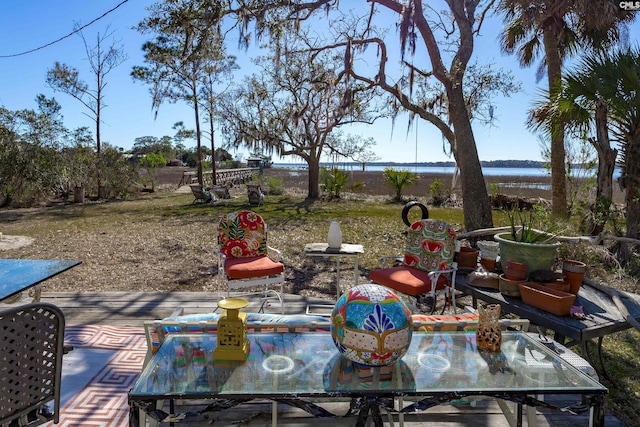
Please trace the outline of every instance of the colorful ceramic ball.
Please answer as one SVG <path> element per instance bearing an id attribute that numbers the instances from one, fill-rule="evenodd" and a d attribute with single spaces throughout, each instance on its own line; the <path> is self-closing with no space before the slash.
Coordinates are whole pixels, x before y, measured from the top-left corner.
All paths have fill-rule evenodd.
<path id="1" fill-rule="evenodd" d="M 410 344 L 413 330 L 411 313 L 407 306 L 391 289 L 375 284 L 365 284 L 351 288 L 340 296 L 332 312 L 331 319 L 331 333 L 335 344 L 342 355 L 359 365 L 369 367 L 383 366 L 393 364 L 405 354 Z"/>

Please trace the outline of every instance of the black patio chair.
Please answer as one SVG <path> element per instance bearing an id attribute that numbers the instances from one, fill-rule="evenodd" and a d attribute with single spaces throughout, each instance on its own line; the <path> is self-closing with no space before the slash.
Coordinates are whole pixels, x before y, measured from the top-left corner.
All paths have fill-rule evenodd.
<path id="1" fill-rule="evenodd" d="M 13 307 L 0 312 L 0 426 L 37 426 L 51 421 L 59 423 L 62 361 L 63 354 L 69 350 L 64 347 L 64 338 L 65 320 L 62 311 L 53 304 L 39 302 Z"/>

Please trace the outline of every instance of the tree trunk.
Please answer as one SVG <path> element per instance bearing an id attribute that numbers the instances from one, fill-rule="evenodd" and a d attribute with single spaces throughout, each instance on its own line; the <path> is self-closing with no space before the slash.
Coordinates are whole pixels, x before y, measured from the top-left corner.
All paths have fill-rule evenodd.
<path id="1" fill-rule="evenodd" d="M 463 80 L 467 65 L 472 55 L 474 46 L 474 31 L 475 13 L 478 1 L 470 1 L 446 0 L 459 33 L 459 40 L 453 54 L 453 58 L 449 70 L 445 69 L 439 47 L 429 21 L 427 20 L 422 8 L 422 2 L 414 1 L 415 13 L 414 18 L 417 27 L 425 43 L 435 78 L 442 83 L 446 91 L 448 106 L 448 119 L 453 130 L 452 135 L 447 135 L 449 130 L 444 122 L 430 121 L 438 126 L 452 146 L 452 150 L 460 172 L 465 227 L 467 231 L 483 228 L 493 228 L 491 207 L 477 151 L 475 140 L 463 92 Z M 396 12 L 401 13 L 400 2 L 389 2 L 389 8 L 397 7 Z"/>
<path id="2" fill-rule="evenodd" d="M 99 155 L 101 151 L 101 134 L 100 129 L 101 125 L 101 114 L 102 98 L 100 86 L 101 84 L 100 80 L 100 76 L 98 73 L 98 89 L 96 107 L 96 151 Z"/>
<path id="3" fill-rule="evenodd" d="M 611 147 L 608 133 L 607 120 L 608 109 L 606 103 L 602 98 L 597 101 L 595 117 L 597 142 L 595 145 L 598 155 L 599 160 L 597 181 L 598 183 L 596 195 L 598 199 L 602 197 L 611 200 L 613 195 L 613 175 L 615 167 L 615 163 L 617 156 L 617 150 Z"/>
<path id="4" fill-rule="evenodd" d="M 638 239 L 639 235 L 640 205 L 640 129 L 636 129 L 633 135 L 629 135 L 625 148 L 623 178 L 622 182 L 626 192 L 625 196 L 626 208 L 626 237 Z M 622 243 L 620 260 L 624 263 L 628 262 L 631 258 L 631 249 L 627 243 Z"/>
<path id="5" fill-rule="evenodd" d="M 107 189 L 106 183 L 105 183 L 103 178 L 105 165 L 103 164 L 101 152 L 96 152 L 96 165 L 97 165 L 96 169 L 97 177 L 96 175 L 97 185 L 97 195 L 98 199 L 107 199 L 108 194 Z"/>
<path id="6" fill-rule="evenodd" d="M 74 189 L 74 202 L 77 203 L 84 203 L 85 201 L 85 190 L 83 186 L 75 186 Z"/>
<path id="7" fill-rule="evenodd" d="M 486 187 L 478 155 L 474 136 L 464 100 L 461 84 L 453 84 L 451 89 L 447 86 L 447 97 L 449 101 L 449 115 L 455 134 L 455 145 L 453 153 L 460 170 L 460 178 L 463 202 L 463 209 L 465 228 L 468 231 L 484 228 L 492 228 L 493 226 L 491 206 Z"/>
<path id="8" fill-rule="evenodd" d="M 567 207 L 566 174 L 565 163 L 564 126 L 558 124 L 559 128 L 551 132 L 551 149 L 552 207 L 553 214 L 559 216 L 564 217 L 568 216 Z M 557 35 L 549 28 L 545 28 L 543 35 L 544 46 L 546 59 L 550 99 L 552 99 L 558 90 L 560 82 L 562 61 L 559 52 Z"/>
<path id="9" fill-rule="evenodd" d="M 202 160 L 201 137 L 201 133 L 199 119 L 199 114 L 198 101 L 195 82 L 193 88 L 193 100 L 195 119 L 196 130 L 197 150 L 197 165 L 198 181 L 199 185 L 204 186 L 203 167 Z"/>
<path id="10" fill-rule="evenodd" d="M 319 171 L 320 173 L 319 157 L 313 157 L 308 160 L 308 166 L 309 170 L 308 177 L 308 192 L 307 199 L 317 199 L 319 196 Z"/>
<path id="11" fill-rule="evenodd" d="M 210 108 L 209 113 L 210 130 L 211 140 L 212 164 L 212 183 L 214 186 L 217 185 L 216 167 L 214 135 L 214 121 L 213 112 Z"/>
<path id="12" fill-rule="evenodd" d="M 592 208 L 593 218 L 590 222 L 588 232 L 595 237 L 603 231 L 609 213 L 613 195 L 613 175 L 615 168 L 615 163 L 617 156 L 617 150 L 611 148 L 608 134 L 607 123 L 607 116 L 608 110 L 606 102 L 602 99 L 599 99 L 596 105 L 595 119 L 596 127 L 596 140 L 590 139 L 590 141 L 598 153 L 598 162 L 597 183 L 595 203 Z"/>

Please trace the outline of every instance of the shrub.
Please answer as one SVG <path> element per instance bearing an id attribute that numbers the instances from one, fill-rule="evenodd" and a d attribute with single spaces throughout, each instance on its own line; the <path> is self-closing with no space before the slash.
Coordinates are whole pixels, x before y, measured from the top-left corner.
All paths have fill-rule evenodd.
<path id="1" fill-rule="evenodd" d="M 351 187 L 351 191 L 354 192 L 362 192 L 364 188 L 364 182 L 360 181 L 356 181 L 352 183 Z"/>
<path id="2" fill-rule="evenodd" d="M 115 197 L 126 198 L 131 194 L 134 188 L 134 184 L 139 176 L 138 166 L 129 162 L 127 158 L 118 149 L 107 144 L 105 144 L 102 149 L 99 164 L 101 180 L 101 185 L 106 188 L 107 197 Z"/>
<path id="3" fill-rule="evenodd" d="M 147 169 L 147 176 L 149 181 L 151 185 L 151 191 L 154 191 L 158 173 L 158 168 L 166 165 L 167 161 L 165 157 L 162 153 L 147 153 L 140 161 L 140 165 Z"/>
<path id="4" fill-rule="evenodd" d="M 442 206 L 446 201 L 448 199 L 450 194 L 449 189 L 443 181 L 436 177 L 432 183 L 431 183 L 429 187 L 432 200 L 432 204 L 435 206 Z"/>
<path id="5" fill-rule="evenodd" d="M 499 190 L 499 186 L 497 182 L 490 182 L 489 184 L 489 188 L 491 197 L 495 200 L 496 196 L 497 197 Z"/>
<path id="6" fill-rule="evenodd" d="M 340 198 L 341 192 L 346 186 L 350 178 L 349 173 L 341 169 L 335 168 L 331 169 L 321 168 L 320 172 L 321 188 L 324 192 L 328 193 L 329 198 Z"/>
<path id="7" fill-rule="evenodd" d="M 268 189 L 268 194 L 273 195 L 282 195 L 284 192 L 284 183 L 283 178 L 277 177 L 267 177 L 266 182 Z"/>
<path id="8" fill-rule="evenodd" d="M 406 170 L 397 170 L 393 168 L 388 167 L 384 169 L 383 175 L 385 182 L 392 186 L 395 191 L 394 201 L 402 201 L 402 190 L 408 185 L 412 184 L 418 179 L 418 175 L 410 171 Z"/>

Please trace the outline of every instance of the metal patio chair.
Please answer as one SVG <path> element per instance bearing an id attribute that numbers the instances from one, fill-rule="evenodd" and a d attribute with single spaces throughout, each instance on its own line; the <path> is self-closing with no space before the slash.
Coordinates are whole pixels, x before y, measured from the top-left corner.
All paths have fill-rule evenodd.
<path id="1" fill-rule="evenodd" d="M 455 312 L 456 308 L 455 299 L 455 277 L 457 269 L 457 261 L 455 255 L 459 248 L 460 242 L 456 240 L 456 233 L 450 225 L 443 221 L 431 219 L 422 219 L 412 223 L 407 233 L 405 251 L 403 256 L 386 256 L 381 258 L 382 268 L 371 270 L 369 276 L 372 282 L 388 287 L 400 293 L 408 296 L 412 306 L 412 310 L 417 310 L 417 298 L 424 296 L 431 298 L 431 314 L 435 311 L 437 295 L 443 294 L 450 299 Z M 399 265 L 389 266 L 389 260 L 399 261 Z"/>
<path id="2" fill-rule="evenodd" d="M 229 297 L 231 290 L 263 287 L 265 296 L 262 304 L 261 311 L 267 301 L 268 294 L 273 293 L 280 302 L 283 315 L 284 307 L 282 298 L 284 279 L 284 266 L 279 260 L 281 252 L 267 245 L 267 227 L 262 217 L 253 211 L 245 210 L 228 214 L 221 219 L 218 228 L 219 260 L 218 265 L 220 278 L 227 283 L 227 293 Z M 280 284 L 280 293 L 273 289 L 269 289 L 269 285 L 276 285 Z"/>
<path id="3" fill-rule="evenodd" d="M 60 394 L 62 363 L 62 358 L 65 351 L 64 342 L 65 319 L 61 309 L 49 303 L 32 303 L 11 308 L 0 312 L 0 426 L 35 426 L 52 421 L 57 424 L 59 420 L 60 410 Z"/>
<path id="4" fill-rule="evenodd" d="M 260 186 L 261 185 L 249 184 L 247 185 L 248 199 L 248 204 L 255 206 L 259 206 L 263 204 L 264 198 L 264 194 Z"/>

